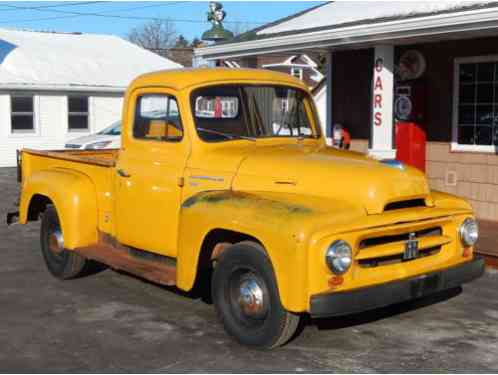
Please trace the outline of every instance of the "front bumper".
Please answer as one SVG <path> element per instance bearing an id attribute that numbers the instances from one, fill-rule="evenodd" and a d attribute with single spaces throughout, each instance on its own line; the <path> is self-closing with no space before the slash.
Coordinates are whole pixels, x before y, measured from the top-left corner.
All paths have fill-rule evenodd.
<path id="1" fill-rule="evenodd" d="M 483 258 L 476 256 L 471 261 L 443 270 L 429 273 L 406 279 L 391 282 L 370 287 L 362 288 L 349 291 L 315 295 L 311 297 L 310 313 L 312 317 L 327 317 L 351 314 L 382 307 L 422 297 L 445 290 L 454 288 L 482 276 L 485 266 Z"/>

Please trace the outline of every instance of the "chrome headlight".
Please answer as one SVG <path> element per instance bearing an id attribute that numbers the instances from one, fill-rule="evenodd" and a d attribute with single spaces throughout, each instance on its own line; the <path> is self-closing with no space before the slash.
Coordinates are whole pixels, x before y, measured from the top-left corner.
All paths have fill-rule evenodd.
<path id="1" fill-rule="evenodd" d="M 350 245 L 346 242 L 342 240 L 337 240 L 331 244 L 327 250 L 325 259 L 327 265 L 332 272 L 338 275 L 345 273 L 350 267 L 352 263 L 352 251 Z"/>
<path id="2" fill-rule="evenodd" d="M 476 220 L 472 218 L 466 218 L 460 227 L 459 231 L 460 239 L 464 246 L 473 246 L 477 242 L 479 235 L 478 224 Z"/>

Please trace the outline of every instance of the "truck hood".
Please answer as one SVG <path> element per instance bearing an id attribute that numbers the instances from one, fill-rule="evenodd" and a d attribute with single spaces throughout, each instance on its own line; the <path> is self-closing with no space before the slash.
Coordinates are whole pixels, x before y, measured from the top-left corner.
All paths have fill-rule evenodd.
<path id="1" fill-rule="evenodd" d="M 431 206 L 430 191 L 424 174 L 412 167 L 404 166 L 400 169 L 380 162 L 355 152 L 337 150 L 329 147 L 319 146 L 309 146 L 297 144 L 258 147 L 243 160 L 233 182 L 233 190 L 246 191 L 285 192 L 327 198 L 362 206 L 368 214 L 378 214 L 384 211 L 385 206 L 389 203 L 415 199 L 424 199 L 427 205 Z"/>

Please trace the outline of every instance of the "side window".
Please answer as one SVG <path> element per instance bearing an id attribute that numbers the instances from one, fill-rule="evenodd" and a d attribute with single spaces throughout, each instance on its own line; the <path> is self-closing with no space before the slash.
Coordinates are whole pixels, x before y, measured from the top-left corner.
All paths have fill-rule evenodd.
<path id="1" fill-rule="evenodd" d="M 138 97 L 135 112 L 135 116 L 133 130 L 133 136 L 138 139 L 158 141 L 166 141 L 175 142 L 180 141 L 183 137 L 183 130 L 180 118 L 177 102 L 175 98 L 171 96 L 162 94 L 149 94 Z"/>

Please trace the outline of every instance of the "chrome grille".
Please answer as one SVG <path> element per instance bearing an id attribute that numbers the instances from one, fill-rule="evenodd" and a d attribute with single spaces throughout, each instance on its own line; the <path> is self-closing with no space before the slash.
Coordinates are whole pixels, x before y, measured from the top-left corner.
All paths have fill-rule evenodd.
<path id="1" fill-rule="evenodd" d="M 441 249 L 443 245 L 452 242 L 450 238 L 443 235 L 442 227 L 432 227 L 413 231 L 406 231 L 402 233 L 382 236 L 377 236 L 366 238 L 360 241 L 358 254 L 355 256 L 360 267 L 370 268 L 409 261 L 420 258 L 437 254 Z M 406 259 L 405 253 L 407 241 L 417 239 L 417 256 L 414 258 Z"/>
<path id="2" fill-rule="evenodd" d="M 359 247 L 361 249 L 374 246 L 382 245 L 394 242 L 403 241 L 407 241 L 410 237 L 410 233 L 414 233 L 417 238 L 421 238 L 431 236 L 442 236 L 442 231 L 441 227 L 434 227 L 430 228 L 411 232 L 406 232 L 394 235 L 384 236 L 368 238 L 361 241 Z"/>

